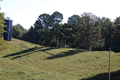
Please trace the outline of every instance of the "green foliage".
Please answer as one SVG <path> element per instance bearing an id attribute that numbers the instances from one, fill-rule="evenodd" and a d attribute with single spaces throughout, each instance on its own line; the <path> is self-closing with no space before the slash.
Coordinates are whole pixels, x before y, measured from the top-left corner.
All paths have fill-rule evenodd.
<path id="1" fill-rule="evenodd" d="M 33 43 L 37 43 L 36 38 L 38 36 L 37 32 L 33 26 L 31 26 L 29 30 L 25 33 L 23 35 L 21 39 L 25 40 L 26 41 L 32 42 Z"/>
<path id="2" fill-rule="evenodd" d="M 42 29 L 40 30 L 50 29 L 51 27 L 51 21 L 52 23 L 51 16 L 49 14 L 43 13 L 45 14 L 41 14 L 38 18 L 38 20 L 36 20 L 35 24 L 34 24 L 36 29 Z"/>
<path id="3" fill-rule="evenodd" d="M 4 13 L 1 13 L 0 11 L 0 50 L 5 49 L 9 47 L 7 42 L 4 40 L 2 40 L 3 35 L 6 31 L 5 32 L 4 27 L 7 27 L 3 24 L 5 23 L 4 18 Z"/>
<path id="4" fill-rule="evenodd" d="M 7 49 L 9 49 L 9 45 L 7 41 L 0 39 L 0 50 Z"/>
<path id="5" fill-rule="evenodd" d="M 114 40 L 115 41 L 114 46 L 115 46 L 114 51 L 118 51 L 116 52 L 120 51 L 119 47 L 120 49 L 120 17 L 117 17 L 115 20 L 114 24 L 116 25 L 116 31 L 115 29 L 116 33 L 116 35 L 114 31 Z"/>
<path id="6" fill-rule="evenodd" d="M 5 32 L 4 29 L 5 25 L 3 24 L 5 23 L 4 18 L 4 13 L 1 13 L 0 11 L 0 34 L 4 33 Z"/>
<path id="7" fill-rule="evenodd" d="M 115 39 L 117 27 L 116 26 L 113 22 L 109 21 L 111 20 L 107 18 L 108 19 L 102 18 L 106 21 L 103 22 L 102 28 L 102 32 L 101 32 L 103 36 L 103 37 L 105 40 L 105 46 L 103 47 L 107 48 L 114 47 L 116 44 L 116 39 Z"/>
<path id="8" fill-rule="evenodd" d="M 68 18 L 68 22 L 63 24 L 61 24 L 61 23 L 63 19 L 63 14 L 57 11 L 56 11 L 51 15 L 45 13 L 40 15 L 36 21 L 34 25 L 35 26 L 31 28 L 23 35 L 19 28 L 15 33 L 12 34 L 18 35 L 19 38 L 27 41 L 40 44 L 46 46 L 58 47 L 62 47 L 66 45 L 66 46 L 76 48 L 76 47 L 85 49 L 90 50 L 108 50 L 109 47 L 119 47 L 120 45 L 120 41 L 119 43 L 120 37 L 119 39 L 120 33 L 120 17 L 116 18 L 115 22 L 113 22 L 108 18 L 103 17 L 102 19 L 95 15 L 91 13 L 84 13 L 80 15 L 82 16 L 76 15 L 72 15 L 72 16 Z M 14 32 L 14 30 L 12 31 Z M 22 35 L 22 39 L 21 37 Z"/>
<path id="9" fill-rule="evenodd" d="M 60 30 L 59 31 L 60 24 L 61 20 L 62 22 L 63 16 L 60 12 L 56 11 L 52 14 L 53 25 L 52 23 L 53 27 L 53 32 L 54 34 L 53 37 L 54 35 L 53 39 L 55 36 L 56 42 L 56 47 L 58 47 L 58 37 Z"/>
<path id="10" fill-rule="evenodd" d="M 63 17 L 63 16 L 60 12 L 56 11 L 52 14 L 53 24 L 58 24 L 62 21 Z M 55 27 L 55 26 L 54 25 L 54 27 Z"/>
<path id="11" fill-rule="evenodd" d="M 34 25 L 36 27 L 34 27 L 36 31 L 38 36 L 35 37 L 39 40 L 38 42 L 42 45 L 49 46 L 53 45 L 54 41 L 53 39 L 56 39 L 56 45 L 57 47 L 58 36 L 60 35 L 57 33 L 61 31 L 58 29 L 60 25 L 60 21 L 61 22 L 63 18 L 62 14 L 57 11 L 52 14 L 53 15 L 45 14 L 45 13 L 40 15 L 38 18 L 38 21 L 37 19 Z"/>
<path id="12" fill-rule="evenodd" d="M 86 48 L 88 49 L 93 48 L 93 49 L 98 47 L 99 46 L 100 46 L 105 43 L 103 42 L 102 38 L 101 29 L 102 26 L 101 25 L 100 18 L 99 18 L 91 13 L 84 13 L 81 15 L 83 19 L 83 23 L 85 27 L 84 31 L 86 32 L 84 32 L 86 39 L 86 43 L 87 47 Z M 98 44 L 99 41 L 100 44 Z"/>
<path id="13" fill-rule="evenodd" d="M 15 25 L 12 27 L 12 29 L 13 38 L 21 39 L 23 35 L 23 34 L 27 32 L 27 30 L 26 30 L 19 24 Z"/>

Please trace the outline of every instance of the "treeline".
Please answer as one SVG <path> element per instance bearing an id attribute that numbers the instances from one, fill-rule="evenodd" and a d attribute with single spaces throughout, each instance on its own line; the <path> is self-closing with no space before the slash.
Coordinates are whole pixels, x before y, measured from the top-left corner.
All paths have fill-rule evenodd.
<path id="1" fill-rule="evenodd" d="M 21 25 L 17 24 L 18 25 L 13 26 L 13 37 L 27 41 L 45 46 L 58 47 L 62 47 L 66 46 L 74 48 L 80 48 L 90 50 L 108 50 L 108 48 L 112 47 L 112 50 L 117 51 L 119 51 L 120 42 L 120 17 L 117 17 L 113 23 L 109 18 L 101 17 L 103 18 L 101 18 L 91 13 L 84 13 L 79 16 L 80 15 L 72 15 L 72 16 L 68 18 L 67 23 L 62 24 L 63 16 L 64 15 L 57 11 L 55 11 L 52 15 L 46 14 L 41 14 L 37 19 L 34 25 L 34 28 L 32 25 L 31 27 L 28 31 L 24 29 Z"/>

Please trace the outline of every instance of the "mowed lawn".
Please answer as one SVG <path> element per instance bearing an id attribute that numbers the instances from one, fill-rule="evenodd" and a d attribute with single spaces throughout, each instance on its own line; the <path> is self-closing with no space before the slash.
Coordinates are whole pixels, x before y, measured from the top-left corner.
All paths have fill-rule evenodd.
<path id="1" fill-rule="evenodd" d="M 12 41 L 9 42 L 10 49 L 0 51 L 0 80 L 108 80 L 109 64 L 109 51 L 94 51 L 80 52 L 76 52 L 75 49 L 63 48 L 61 49 L 45 47 L 35 44 L 31 43 L 16 39 L 13 38 Z M 120 80 L 120 53 L 111 52 L 111 80 Z"/>

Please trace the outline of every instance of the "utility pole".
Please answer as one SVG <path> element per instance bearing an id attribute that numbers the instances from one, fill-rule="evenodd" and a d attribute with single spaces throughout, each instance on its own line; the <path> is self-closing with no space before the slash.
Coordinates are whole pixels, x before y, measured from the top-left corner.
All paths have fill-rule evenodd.
<path id="1" fill-rule="evenodd" d="M 111 48 L 110 46 L 109 55 L 109 80 L 110 80 L 110 62 L 111 52 Z"/>

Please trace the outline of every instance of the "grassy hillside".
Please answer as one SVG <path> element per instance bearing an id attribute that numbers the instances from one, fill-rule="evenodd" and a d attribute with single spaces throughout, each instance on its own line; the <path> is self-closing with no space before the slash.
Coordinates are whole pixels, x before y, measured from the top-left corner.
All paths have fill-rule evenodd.
<path id="1" fill-rule="evenodd" d="M 108 74 L 109 68 L 108 70 L 109 62 L 109 52 L 107 51 L 95 51 L 81 52 L 77 52 L 73 49 L 66 49 L 68 48 L 59 49 L 46 47 L 42 47 L 42 46 L 30 43 L 20 40 L 14 39 L 14 37 L 10 43 L 9 41 L 10 47 L 10 49 L 8 50 L 4 50 L 0 51 L 0 80 L 105 80 L 107 79 L 108 80 Z M 111 75 L 112 80 L 120 80 L 120 57 L 120 53 L 116 53 L 112 52 L 111 55 L 111 70 L 112 74 Z M 19 44 L 23 43 L 22 44 L 22 45 Z M 20 47 L 21 45 L 22 47 L 22 48 Z M 22 52 L 19 51 L 21 50 Z"/>

